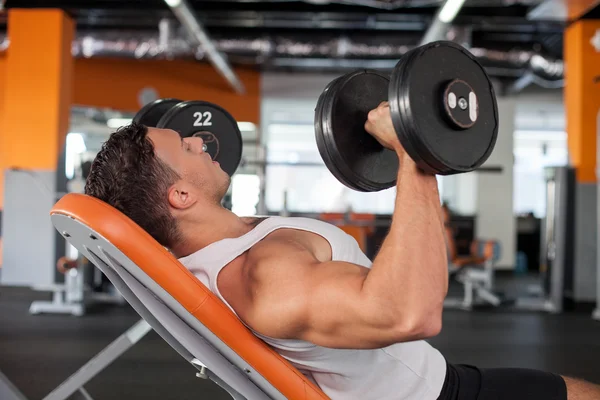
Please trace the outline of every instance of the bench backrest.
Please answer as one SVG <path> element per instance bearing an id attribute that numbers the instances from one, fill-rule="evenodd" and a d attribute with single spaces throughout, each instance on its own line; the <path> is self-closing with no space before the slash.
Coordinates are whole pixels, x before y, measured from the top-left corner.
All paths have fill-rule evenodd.
<path id="1" fill-rule="evenodd" d="M 197 358 L 209 369 L 211 378 L 231 393 L 234 398 L 261 399 L 294 399 L 317 400 L 327 399 L 324 393 L 288 362 L 249 331 L 229 308 L 179 262 L 176 258 L 129 218 L 104 202 L 86 195 L 71 193 L 59 200 L 51 211 L 52 222 L 62 236 L 101 270 L 139 314 L 180 354 L 190 362 Z"/>

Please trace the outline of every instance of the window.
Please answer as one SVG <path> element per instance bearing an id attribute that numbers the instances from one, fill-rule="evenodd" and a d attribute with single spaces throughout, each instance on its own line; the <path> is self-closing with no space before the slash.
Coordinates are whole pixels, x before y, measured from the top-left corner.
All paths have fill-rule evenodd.
<path id="1" fill-rule="evenodd" d="M 234 174 L 232 178 L 232 211 L 239 216 L 247 216 L 256 215 L 260 192 L 260 179 L 257 175 L 245 174 Z"/>
<path id="2" fill-rule="evenodd" d="M 516 131 L 514 138 L 514 154 L 515 158 L 514 167 L 514 212 L 518 214 L 533 212 L 536 217 L 544 217 L 546 213 L 545 183 L 544 168 L 550 166 L 562 166 L 568 164 L 568 153 L 566 132 L 562 131 Z"/>
<path id="3" fill-rule="evenodd" d="M 86 147 L 84 139 L 83 134 L 79 133 L 68 133 L 66 137 L 65 164 L 65 174 L 68 179 L 73 179 L 75 173 L 75 169 L 76 165 L 81 161 L 80 156 L 86 151 Z"/>

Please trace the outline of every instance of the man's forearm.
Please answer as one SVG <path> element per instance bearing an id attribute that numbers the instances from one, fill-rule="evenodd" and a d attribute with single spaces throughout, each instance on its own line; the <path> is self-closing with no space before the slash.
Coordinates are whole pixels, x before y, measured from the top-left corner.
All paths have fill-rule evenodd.
<path id="1" fill-rule="evenodd" d="M 389 232 L 379 252 L 365 281 L 363 289 L 368 296 L 374 296 L 390 313 L 391 318 L 409 315 L 416 318 L 427 315 L 439 308 L 447 292 L 448 281 L 446 248 L 438 188 L 435 176 L 421 173 L 417 168 L 415 163 L 404 154 L 399 153 L 401 166 L 398 173 L 397 192 L 392 222 Z"/>

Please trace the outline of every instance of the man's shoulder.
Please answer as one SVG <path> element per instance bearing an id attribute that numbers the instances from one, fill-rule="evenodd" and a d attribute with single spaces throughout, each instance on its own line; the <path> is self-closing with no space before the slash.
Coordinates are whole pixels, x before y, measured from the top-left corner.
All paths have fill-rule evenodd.
<path id="1" fill-rule="evenodd" d="M 291 253 L 306 251 L 306 246 L 303 245 L 303 241 L 298 237 L 304 233 L 293 229 L 279 229 L 270 233 L 249 249 L 249 251 L 253 256 L 264 257 L 280 257 L 285 256 Z"/>
<path id="2" fill-rule="evenodd" d="M 245 262 L 247 268 L 259 268 L 266 269 L 275 268 L 282 265 L 296 264 L 305 262 L 312 258 L 311 252 L 291 235 L 280 232 L 275 232 L 265 238 L 249 249 Z"/>
<path id="3" fill-rule="evenodd" d="M 238 315 L 255 331 L 265 336 L 276 338 L 289 338 L 295 335 L 302 317 L 303 296 L 310 291 L 306 288 L 310 283 L 308 270 L 311 266 L 310 255 L 296 243 L 292 240 L 288 240 L 283 236 L 276 235 L 263 240 L 252 247 L 246 255 L 240 276 L 244 294 L 240 296 L 240 291 L 229 294 L 241 300 L 236 304 L 239 308 Z"/>

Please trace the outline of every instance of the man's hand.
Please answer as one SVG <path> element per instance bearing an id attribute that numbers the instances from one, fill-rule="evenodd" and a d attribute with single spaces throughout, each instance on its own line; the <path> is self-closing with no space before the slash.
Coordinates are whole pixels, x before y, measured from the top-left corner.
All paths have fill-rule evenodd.
<path id="1" fill-rule="evenodd" d="M 383 146 L 391 150 L 397 151 L 403 151 L 403 149 L 393 125 L 390 113 L 389 102 L 382 102 L 378 107 L 370 111 L 368 115 L 368 118 L 365 124 L 365 130 L 370 134 Z"/>

